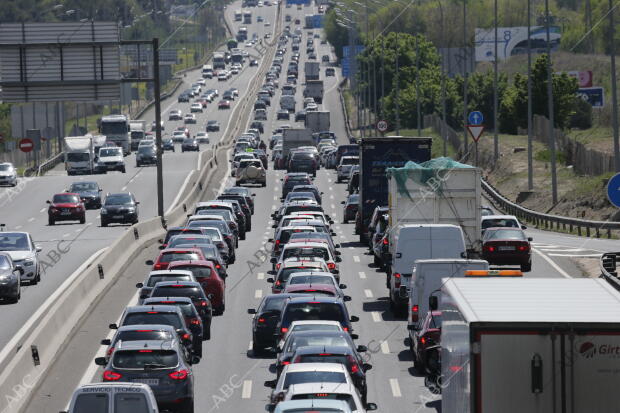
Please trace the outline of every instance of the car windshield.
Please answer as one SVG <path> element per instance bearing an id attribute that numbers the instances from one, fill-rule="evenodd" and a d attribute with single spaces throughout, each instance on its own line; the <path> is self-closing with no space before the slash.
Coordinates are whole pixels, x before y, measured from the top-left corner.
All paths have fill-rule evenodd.
<path id="1" fill-rule="evenodd" d="M 172 251 L 168 252 L 163 252 L 158 262 L 161 263 L 167 263 L 175 261 L 179 261 L 198 260 L 200 259 L 198 254 L 194 252 L 184 251 L 186 252 L 176 251 Z"/>
<path id="2" fill-rule="evenodd" d="M 334 285 L 333 278 L 329 276 L 323 275 L 302 275 L 294 277 L 290 280 L 290 285 L 301 284 L 325 284 Z"/>
<path id="3" fill-rule="evenodd" d="M 519 228 L 516 220 L 512 218 L 493 218 L 491 219 L 486 219 L 482 221 L 482 229 L 494 227 L 504 227 Z"/>
<path id="4" fill-rule="evenodd" d="M 27 235 L 22 233 L 4 233 L 0 232 L 0 251 L 18 251 L 29 250 L 29 241 Z"/>
<path id="5" fill-rule="evenodd" d="M 86 182 L 81 182 L 79 183 L 74 183 L 69 187 L 70 192 L 95 191 L 99 190 L 98 189 L 98 187 L 96 183 Z"/>
<path id="6" fill-rule="evenodd" d="M 441 328 L 442 320 L 442 316 L 438 314 L 435 315 L 434 314 L 429 322 L 428 328 Z"/>
<path id="7" fill-rule="evenodd" d="M 153 368 L 168 368 L 175 367 L 178 363 L 178 357 L 176 352 L 172 350 L 161 350 L 157 349 L 149 350 L 140 349 L 142 350 L 118 351 L 115 352 L 113 358 L 112 365 L 117 368 L 124 369 L 149 369 L 149 365 Z"/>
<path id="8" fill-rule="evenodd" d="M 283 255 L 283 259 L 294 257 L 318 257 L 323 259 L 327 261 L 330 257 L 328 252 L 326 248 L 314 247 L 291 247 L 285 249 Z"/>
<path id="9" fill-rule="evenodd" d="M 168 331 L 156 330 L 141 329 L 139 330 L 133 330 L 119 331 L 116 337 L 116 341 L 127 341 L 150 340 L 172 340 L 173 336 Z"/>
<path id="10" fill-rule="evenodd" d="M 78 203 L 81 201 L 80 200 L 79 196 L 75 195 L 63 194 L 58 194 L 54 196 L 52 200 L 53 203 Z"/>
<path id="11" fill-rule="evenodd" d="M 310 192 L 293 191 L 288 194 L 285 200 L 285 203 L 290 201 L 294 199 L 297 200 L 302 199 L 300 200 L 305 200 L 305 199 L 309 200 L 316 201 L 316 199 L 315 195 L 311 192 Z"/>
<path id="12" fill-rule="evenodd" d="M 353 204 L 358 204 L 359 202 L 359 195 L 357 194 L 352 194 L 354 195 L 350 195 L 348 199 L 348 203 Z"/>
<path id="13" fill-rule="evenodd" d="M 157 324 L 169 325 L 177 329 L 181 329 L 183 326 L 177 313 L 165 312 L 152 311 L 148 312 L 136 312 L 128 313 L 122 325 L 131 325 L 146 324 L 144 325 Z"/>
<path id="14" fill-rule="evenodd" d="M 138 149 L 138 153 L 143 154 L 153 154 L 155 153 L 155 149 L 154 146 L 148 145 L 150 146 L 140 146 Z"/>
<path id="15" fill-rule="evenodd" d="M 99 153 L 99 156 L 102 157 L 116 156 L 120 156 L 122 155 L 121 148 L 102 148 Z"/>
<path id="16" fill-rule="evenodd" d="M 178 285 L 174 285 L 156 286 L 152 292 L 150 297 L 181 297 L 202 298 L 201 290 L 198 287 L 184 286 L 180 284 Z"/>
<path id="17" fill-rule="evenodd" d="M 115 205 L 131 205 L 133 202 L 131 196 L 123 194 L 118 194 L 120 195 L 111 195 L 106 198 L 105 204 L 106 206 Z"/>
<path id="18" fill-rule="evenodd" d="M 321 320 L 344 321 L 344 315 L 341 306 L 335 303 L 313 302 L 305 302 L 301 303 L 289 303 L 285 312 L 284 319 L 289 322 L 300 320 Z"/>
<path id="19" fill-rule="evenodd" d="M 290 385 L 299 384 L 323 382 L 336 383 L 346 383 L 346 379 L 345 374 L 341 372 L 322 371 L 318 371 L 297 372 L 291 372 L 286 374 L 283 385 L 283 390 L 288 389 Z"/>
<path id="20" fill-rule="evenodd" d="M 496 230 L 489 230 L 485 232 L 484 237 L 485 240 L 495 240 L 499 239 L 506 240 L 514 240 L 525 241 L 526 238 L 522 230 L 518 229 L 498 229 Z"/>
<path id="21" fill-rule="evenodd" d="M 307 346 L 343 346 L 348 347 L 349 343 L 343 335 L 326 334 L 324 335 L 318 332 L 311 334 L 304 333 L 302 334 L 294 334 L 290 336 L 285 347 L 285 352 L 294 352 L 297 348 Z"/>
<path id="22" fill-rule="evenodd" d="M 0 164 L 0 171 L 5 172 L 10 171 L 14 170 L 13 169 L 12 165 L 4 164 Z"/>
<path id="23" fill-rule="evenodd" d="M 169 240 L 168 247 L 171 248 L 176 246 L 185 245 L 212 245 L 212 239 L 206 236 L 195 237 L 190 235 L 180 235 L 174 237 Z"/>
<path id="24" fill-rule="evenodd" d="M 213 241 L 217 241 L 221 240 L 220 234 L 218 233 L 217 229 L 222 230 L 225 225 L 227 229 L 227 225 L 224 221 L 208 220 L 196 220 L 191 222 L 188 226 L 192 228 L 199 227 L 205 230 L 205 235 L 209 236 Z"/>
<path id="25" fill-rule="evenodd" d="M 70 152 L 66 154 L 68 163 L 69 162 L 87 162 L 91 159 L 89 153 L 74 153 Z"/>
<path id="26" fill-rule="evenodd" d="M 300 355 L 297 362 L 304 363 L 331 363 L 340 364 L 344 365 L 348 367 L 350 363 L 346 355 L 329 354 L 325 353 L 315 354 Z"/>
<path id="27" fill-rule="evenodd" d="M 190 276 L 183 274 L 153 274 L 148 278 L 147 287 L 153 287 L 156 283 L 160 282 L 171 281 L 193 281 Z"/>

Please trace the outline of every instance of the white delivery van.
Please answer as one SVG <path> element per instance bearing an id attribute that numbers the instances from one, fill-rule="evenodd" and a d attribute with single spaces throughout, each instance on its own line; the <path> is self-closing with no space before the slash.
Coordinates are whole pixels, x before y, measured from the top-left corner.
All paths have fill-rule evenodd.
<path id="1" fill-rule="evenodd" d="M 404 224 L 390 229 L 390 247 L 388 273 L 388 281 L 390 309 L 394 312 L 403 310 L 408 302 L 406 290 L 401 293 L 401 286 L 407 286 L 416 260 L 437 258 L 450 259 L 466 258 L 466 247 L 463 232 L 459 226 L 448 224 Z"/>
<path id="2" fill-rule="evenodd" d="M 159 411 L 155 397 L 149 385 L 140 383 L 124 383 L 95 383 L 82 385 L 75 390 L 70 401 L 68 413 L 121 413 L 125 412 L 140 413 L 158 413 Z"/>

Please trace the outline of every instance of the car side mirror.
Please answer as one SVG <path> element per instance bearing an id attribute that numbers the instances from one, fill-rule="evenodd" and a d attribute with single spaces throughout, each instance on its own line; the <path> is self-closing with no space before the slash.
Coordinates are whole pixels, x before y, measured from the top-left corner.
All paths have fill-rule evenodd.
<path id="1" fill-rule="evenodd" d="M 201 360 L 201 358 L 200 357 L 196 355 L 192 355 L 190 358 L 190 364 L 196 364 L 200 362 Z"/>
<path id="2" fill-rule="evenodd" d="M 143 286 L 143 283 L 139 282 L 140 283 L 136 283 L 136 288 L 143 288 L 144 284 Z"/>
<path id="3" fill-rule="evenodd" d="M 348 302 L 352 300 L 352 298 L 350 296 L 346 295 L 343 297 L 343 301 L 346 302 Z"/>
<path id="4" fill-rule="evenodd" d="M 153 260 L 149 260 L 145 261 L 146 266 L 147 265 L 151 265 L 151 267 L 154 263 Z"/>
<path id="5" fill-rule="evenodd" d="M 378 409 L 377 405 L 374 403 L 367 403 L 366 406 L 366 411 L 374 411 Z"/>
<path id="6" fill-rule="evenodd" d="M 14 270 L 15 271 L 19 273 L 19 275 L 23 275 L 25 271 L 24 271 L 23 267 L 19 265 L 15 265 Z"/>
<path id="7" fill-rule="evenodd" d="M 163 250 L 167 248 L 165 247 L 167 246 L 162 245 L 158 246 L 159 251 L 160 250 Z"/>
<path id="8" fill-rule="evenodd" d="M 335 258 L 335 262 L 340 263 L 338 262 L 342 262 L 342 258 L 338 256 Z"/>
<path id="9" fill-rule="evenodd" d="M 257 195 L 254 193 L 252 193 L 251 196 L 254 197 Z"/>
<path id="10" fill-rule="evenodd" d="M 357 316 L 351 316 L 350 318 L 350 322 L 357 322 L 359 321 L 359 317 Z"/>
<path id="11" fill-rule="evenodd" d="M 341 205 L 345 205 L 346 202 L 345 201 L 341 201 L 340 203 Z"/>
<path id="12" fill-rule="evenodd" d="M 362 366 L 363 370 L 366 371 L 371 370 L 373 366 L 372 365 L 368 363 L 364 363 Z"/>
<path id="13" fill-rule="evenodd" d="M 532 237 L 528 237 L 527 240 L 531 242 L 532 240 L 533 242 L 533 238 Z"/>
<path id="14" fill-rule="evenodd" d="M 437 296 L 431 295 L 429 298 L 429 307 L 431 311 L 436 311 L 438 308 L 438 300 Z"/>
<path id="15" fill-rule="evenodd" d="M 270 263 L 276 264 L 278 261 L 276 257 L 274 257 L 270 259 Z"/>
<path id="16" fill-rule="evenodd" d="M 208 295 L 207 293 L 207 298 L 210 300 L 212 300 L 214 296 L 214 295 L 213 293 L 209 293 Z"/>
<path id="17" fill-rule="evenodd" d="M 410 331 L 417 331 L 418 329 L 416 324 L 411 324 L 407 326 L 407 329 Z"/>
<path id="18" fill-rule="evenodd" d="M 107 364 L 106 358 L 104 357 L 99 357 L 95 358 L 95 364 L 99 366 L 106 366 Z"/>
<path id="19" fill-rule="evenodd" d="M 527 226 L 523 225 L 521 225 L 521 229 L 525 230 L 526 228 L 527 230 Z"/>
<path id="20" fill-rule="evenodd" d="M 268 277 L 266 281 L 270 283 L 274 283 L 275 281 L 273 277 Z"/>
<path id="21" fill-rule="evenodd" d="M 35 248 L 36 252 L 40 252 L 42 251 L 42 247 L 38 245 L 35 245 Z"/>
<path id="22" fill-rule="evenodd" d="M 112 323 L 110 324 L 109 325 L 109 329 L 117 330 L 118 328 L 117 324 L 116 323 Z"/>
<path id="23" fill-rule="evenodd" d="M 332 236 L 336 236 L 337 234 L 333 231 L 331 231 L 330 234 Z"/>
<path id="24" fill-rule="evenodd" d="M 100 188 L 99 187 L 98 192 L 102 192 L 102 189 Z"/>
<path id="25" fill-rule="evenodd" d="M 350 334 L 350 337 L 353 339 L 358 339 L 359 337 L 359 335 L 355 334 Z"/>
<path id="26" fill-rule="evenodd" d="M 50 200 L 46 200 L 47 205 L 48 204 L 51 204 Z"/>
<path id="27" fill-rule="evenodd" d="M 332 220 L 327 221 L 331 224 L 334 224 L 334 221 Z"/>
<path id="28" fill-rule="evenodd" d="M 111 340 L 109 339 L 102 339 L 101 341 L 101 345 L 105 345 L 107 346 L 111 345 Z"/>
<path id="29" fill-rule="evenodd" d="M 162 239 L 158 239 L 158 243 L 163 244 L 164 242 L 164 240 Z"/>
<path id="30" fill-rule="evenodd" d="M 335 244 L 335 248 L 341 248 L 341 244 L 339 243 L 337 244 Z"/>
<path id="31" fill-rule="evenodd" d="M 248 309 L 247 312 L 248 314 L 252 314 L 252 315 L 257 313 L 256 309 L 252 308 Z"/>
<path id="32" fill-rule="evenodd" d="M 272 243 L 274 242 L 273 238 L 269 238 L 267 241 L 267 242 Z"/>
<path id="33" fill-rule="evenodd" d="M 368 350 L 367 346 L 363 345 L 358 345 L 356 350 L 358 351 L 356 352 L 366 352 Z"/>
<path id="34" fill-rule="evenodd" d="M 276 380 L 269 380 L 264 382 L 264 386 L 267 387 L 271 388 L 275 388 L 277 383 L 276 384 Z"/>
<path id="35" fill-rule="evenodd" d="M 323 195 L 324 193 L 325 192 L 320 192 L 320 195 Z"/>
<path id="36" fill-rule="evenodd" d="M 335 251 L 335 255 L 339 256 L 343 254 L 339 251 Z"/>

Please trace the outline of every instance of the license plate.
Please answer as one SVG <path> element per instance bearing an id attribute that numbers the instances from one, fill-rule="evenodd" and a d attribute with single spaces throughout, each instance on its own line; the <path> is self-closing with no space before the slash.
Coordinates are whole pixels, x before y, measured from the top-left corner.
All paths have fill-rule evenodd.
<path id="1" fill-rule="evenodd" d="M 515 249 L 515 247 L 513 246 L 499 246 L 498 249 L 500 251 L 514 251 Z"/>
<path id="2" fill-rule="evenodd" d="M 71 212 L 67 211 L 63 211 L 62 213 L 61 211 L 61 215 L 66 216 L 71 215 Z"/>
<path id="3" fill-rule="evenodd" d="M 113 219 L 121 219 L 124 217 L 121 215 L 117 215 L 113 216 Z"/>
<path id="4" fill-rule="evenodd" d="M 153 385 L 155 386 L 159 385 L 159 379 L 145 378 L 141 379 L 133 379 L 132 382 L 145 384 L 149 385 Z"/>

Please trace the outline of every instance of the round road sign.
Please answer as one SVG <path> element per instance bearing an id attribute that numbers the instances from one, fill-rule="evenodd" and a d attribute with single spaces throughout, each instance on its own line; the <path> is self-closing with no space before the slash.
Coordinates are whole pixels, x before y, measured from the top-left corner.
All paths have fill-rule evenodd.
<path id="1" fill-rule="evenodd" d="M 615 174 L 608 182 L 607 187 L 607 195 L 610 202 L 616 207 L 620 208 L 620 173 Z"/>
<path id="2" fill-rule="evenodd" d="M 25 153 L 32 151 L 34 148 L 34 143 L 31 139 L 27 138 L 24 138 L 19 141 L 19 149 L 23 152 L 27 152 Z"/>
<path id="3" fill-rule="evenodd" d="M 387 131 L 388 129 L 388 125 L 387 121 L 383 120 L 381 120 L 377 122 L 376 127 L 378 131 L 382 133 Z"/>

